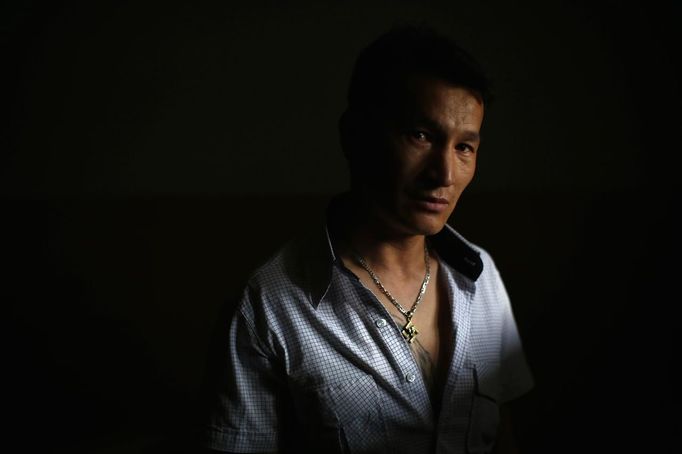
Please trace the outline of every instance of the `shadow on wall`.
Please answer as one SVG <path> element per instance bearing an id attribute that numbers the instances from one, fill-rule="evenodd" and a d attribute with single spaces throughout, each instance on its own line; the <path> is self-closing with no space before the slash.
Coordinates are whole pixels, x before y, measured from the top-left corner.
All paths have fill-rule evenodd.
<path id="1" fill-rule="evenodd" d="M 112 453 L 151 452 L 184 452 L 196 411 L 196 400 L 203 376 L 209 340 L 217 316 L 228 295 L 237 294 L 251 271 L 297 230 L 297 225 L 319 222 L 328 197 L 251 197 L 234 198 L 126 198 L 65 200 L 6 200 L 8 219 L 15 219 L 3 245 L 9 272 L 3 300 L 10 302 L 9 360 L 11 431 L 18 440 L 29 440 L 36 450 Z M 469 239 L 484 246 L 494 256 L 509 291 L 538 387 L 515 406 L 517 431 L 525 453 L 580 452 L 634 447 L 663 449 L 668 443 L 664 435 L 650 440 L 648 433 L 672 433 L 673 420 L 642 421 L 633 414 L 665 414 L 674 408 L 670 400 L 652 399 L 646 389 L 673 396 L 671 372 L 662 368 L 656 376 L 637 373 L 644 358 L 651 364 L 666 364 L 672 354 L 671 319 L 664 311 L 674 277 L 669 257 L 679 250 L 679 243 L 670 243 L 675 231 L 668 199 L 623 193 L 593 195 L 520 193 L 472 194 L 464 197 L 450 222 Z M 632 217 L 632 204 L 645 207 L 638 217 Z"/>

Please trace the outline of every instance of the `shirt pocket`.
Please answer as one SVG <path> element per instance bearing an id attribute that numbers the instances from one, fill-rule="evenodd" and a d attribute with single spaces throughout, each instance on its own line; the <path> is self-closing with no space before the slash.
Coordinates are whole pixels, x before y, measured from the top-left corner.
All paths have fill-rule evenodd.
<path id="1" fill-rule="evenodd" d="M 494 379 L 483 369 L 473 364 L 472 369 L 474 387 L 467 440 L 467 451 L 472 454 L 486 453 L 491 452 L 495 444 L 500 418 L 497 387 Z"/>
<path id="2" fill-rule="evenodd" d="M 378 388 L 371 375 L 363 375 L 351 380 L 327 388 L 327 396 L 337 418 L 340 428 L 340 440 L 343 446 L 343 452 L 360 453 L 368 452 L 375 453 L 385 452 L 386 441 L 386 432 Z"/>
<path id="3" fill-rule="evenodd" d="M 309 429 L 308 435 L 311 440 L 311 447 L 326 452 L 353 453 L 386 453 L 387 439 L 384 418 L 377 385 L 371 375 L 362 374 L 347 380 L 317 387 L 306 392 L 306 425 Z"/>

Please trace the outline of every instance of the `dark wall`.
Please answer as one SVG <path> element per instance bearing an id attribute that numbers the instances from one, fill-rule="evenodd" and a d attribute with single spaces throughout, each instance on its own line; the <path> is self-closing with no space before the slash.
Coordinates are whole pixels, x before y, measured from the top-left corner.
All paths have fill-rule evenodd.
<path id="1" fill-rule="evenodd" d="M 450 221 L 458 230 L 493 253 L 509 290 L 538 387 L 516 405 L 517 431 L 525 452 L 666 452 L 672 440 L 678 406 L 672 362 L 678 252 L 679 73 L 677 69 L 680 8 L 672 2 L 543 2 L 515 5 L 511 2 L 324 2 L 292 2 L 285 8 L 274 2 L 196 2 L 188 5 L 90 2 L 15 2 L 2 6 L 4 111 L 0 180 L 4 233 L 0 244 L 5 268 L 0 296 L 9 315 L 4 344 L 11 440 L 53 452 L 179 452 L 195 408 L 211 330 L 223 302 L 242 285 L 249 272 L 303 224 L 317 221 L 329 196 L 345 188 L 346 173 L 335 131 L 355 53 L 393 23 L 423 20 L 452 35 L 480 59 L 495 81 L 496 101 L 487 114 L 477 177 Z"/>
<path id="2" fill-rule="evenodd" d="M 12 152 L 3 158 L 2 194 L 47 196 L 80 195 L 331 193 L 345 186 L 346 171 L 336 138 L 336 121 L 343 108 L 346 87 L 355 54 L 373 38 L 394 23 L 426 21 L 454 37 L 481 59 L 496 84 L 497 101 L 487 116 L 480 171 L 473 190 L 611 189 L 640 189 L 654 180 L 669 185 L 676 176 L 667 166 L 677 154 L 671 147 L 678 119 L 679 74 L 676 69 L 679 6 L 658 2 L 522 2 L 378 2 L 292 2 L 288 7 L 262 2 L 194 2 L 180 7 L 172 3 L 124 2 L 18 2 L 3 15 L 8 61 L 3 72 L 8 79 L 11 135 L 8 139 Z"/>

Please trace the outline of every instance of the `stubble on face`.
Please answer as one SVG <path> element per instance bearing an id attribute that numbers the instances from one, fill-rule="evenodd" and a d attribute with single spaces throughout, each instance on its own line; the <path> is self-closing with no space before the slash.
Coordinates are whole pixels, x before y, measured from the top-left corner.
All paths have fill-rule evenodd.
<path id="1" fill-rule="evenodd" d="M 432 235 L 441 230 L 452 213 L 461 194 L 473 178 L 476 164 L 476 155 L 480 141 L 479 133 L 483 118 L 483 106 L 479 98 L 468 89 L 450 84 L 440 79 L 422 76 L 409 79 L 397 108 L 388 116 L 382 126 L 380 148 L 373 151 L 375 167 L 366 186 L 366 198 L 376 219 L 395 235 Z"/>

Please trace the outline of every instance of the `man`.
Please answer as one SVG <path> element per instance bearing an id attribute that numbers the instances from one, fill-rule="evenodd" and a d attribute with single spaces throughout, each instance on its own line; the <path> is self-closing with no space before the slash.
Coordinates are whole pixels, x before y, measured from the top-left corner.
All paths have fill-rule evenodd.
<path id="1" fill-rule="evenodd" d="M 494 263 L 485 251 L 466 241 L 446 223 L 461 194 L 474 176 L 484 111 L 488 98 L 487 81 L 472 58 L 447 39 L 429 30 L 408 27 L 392 30 L 367 47 L 357 59 L 349 89 L 348 106 L 339 123 L 342 146 L 350 167 L 351 191 L 332 200 L 325 221 L 286 246 L 252 275 L 226 331 L 228 340 L 222 347 L 222 372 L 217 382 L 213 409 L 205 433 L 205 443 L 210 449 L 228 452 L 374 452 L 437 453 L 491 452 L 499 435 L 498 450 L 508 441 L 508 432 L 499 429 L 499 406 L 525 393 L 532 385 L 507 295 Z"/>

